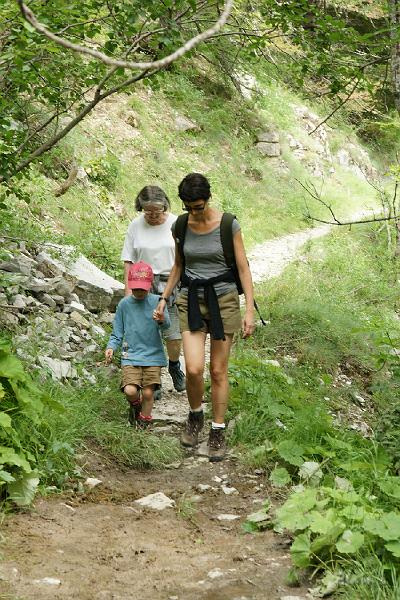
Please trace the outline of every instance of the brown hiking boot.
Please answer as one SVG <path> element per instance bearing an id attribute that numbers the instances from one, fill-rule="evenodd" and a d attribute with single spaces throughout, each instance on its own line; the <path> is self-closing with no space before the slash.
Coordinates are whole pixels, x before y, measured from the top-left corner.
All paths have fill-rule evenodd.
<path id="1" fill-rule="evenodd" d="M 185 425 L 185 428 L 181 436 L 181 444 L 186 447 L 193 447 L 197 445 L 198 441 L 198 435 L 202 429 L 204 424 L 204 415 L 203 411 L 195 413 L 190 411 L 188 417 L 188 419 Z"/>
<path id="2" fill-rule="evenodd" d="M 212 429 L 211 427 L 208 440 L 209 462 L 216 462 L 221 461 L 225 458 L 226 450 L 225 432 L 225 428 L 217 429 Z"/>

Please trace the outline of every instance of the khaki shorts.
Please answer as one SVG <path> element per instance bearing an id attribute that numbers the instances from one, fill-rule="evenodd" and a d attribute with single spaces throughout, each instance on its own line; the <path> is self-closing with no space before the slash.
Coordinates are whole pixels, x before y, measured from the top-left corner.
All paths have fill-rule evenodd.
<path id="1" fill-rule="evenodd" d="M 144 367 L 138 366 L 124 365 L 126 366 L 122 366 L 122 374 L 121 391 L 124 391 L 125 386 L 129 385 L 133 385 L 140 388 L 146 387 L 152 385 L 159 386 L 161 382 L 161 367 L 157 366 Z"/>
<path id="2" fill-rule="evenodd" d="M 218 297 L 218 301 L 225 334 L 233 334 L 241 329 L 242 323 L 239 298 L 237 291 L 232 291 Z M 188 308 L 187 295 L 179 296 L 176 302 L 178 309 L 181 332 L 190 331 L 188 320 Z M 206 333 L 210 333 L 210 315 L 208 309 L 203 300 L 199 300 L 200 311 L 203 321 L 203 326 L 198 330 Z"/>

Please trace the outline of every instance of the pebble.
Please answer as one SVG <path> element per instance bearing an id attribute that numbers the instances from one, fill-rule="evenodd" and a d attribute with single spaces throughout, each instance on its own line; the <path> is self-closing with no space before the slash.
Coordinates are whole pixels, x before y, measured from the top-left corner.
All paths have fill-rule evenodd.
<path id="1" fill-rule="evenodd" d="M 44 577 L 46 578 L 33 580 L 33 583 L 37 584 L 56 585 L 61 585 L 61 580 L 56 578 L 48 577 Z"/>
<path id="2" fill-rule="evenodd" d="M 217 520 L 222 521 L 232 521 L 240 518 L 240 516 L 239 515 L 223 513 L 216 516 Z"/>

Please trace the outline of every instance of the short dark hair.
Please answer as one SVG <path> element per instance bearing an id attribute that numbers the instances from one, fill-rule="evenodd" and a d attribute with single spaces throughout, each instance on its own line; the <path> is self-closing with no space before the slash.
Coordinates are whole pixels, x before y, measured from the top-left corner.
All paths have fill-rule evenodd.
<path id="1" fill-rule="evenodd" d="M 143 210 L 143 204 L 150 203 L 163 204 L 164 208 L 164 212 L 170 208 L 170 202 L 166 194 L 163 189 L 158 186 L 150 185 L 144 187 L 138 194 L 135 200 L 135 209 L 139 212 Z"/>
<path id="2" fill-rule="evenodd" d="M 191 173 L 186 175 L 179 185 L 178 190 L 180 199 L 184 202 L 192 202 L 198 200 L 203 200 L 207 201 L 211 196 L 210 184 L 206 177 L 199 173 Z"/>

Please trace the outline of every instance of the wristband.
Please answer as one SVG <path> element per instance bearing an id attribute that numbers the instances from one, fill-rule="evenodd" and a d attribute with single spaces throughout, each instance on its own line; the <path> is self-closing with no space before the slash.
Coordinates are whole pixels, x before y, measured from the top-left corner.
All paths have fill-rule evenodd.
<path id="1" fill-rule="evenodd" d="M 159 301 L 164 300 L 167 304 L 168 300 L 166 297 L 162 296 L 160 296 L 159 299 Z"/>

